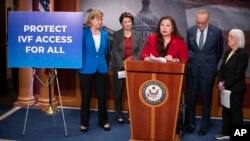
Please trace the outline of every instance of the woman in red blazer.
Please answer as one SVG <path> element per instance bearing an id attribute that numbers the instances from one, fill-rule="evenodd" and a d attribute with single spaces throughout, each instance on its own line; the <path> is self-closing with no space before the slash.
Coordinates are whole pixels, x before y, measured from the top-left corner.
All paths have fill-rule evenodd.
<path id="1" fill-rule="evenodd" d="M 183 39 L 179 33 L 176 24 L 175 20 L 170 16 L 165 16 L 161 18 L 157 28 L 156 33 L 148 36 L 147 40 L 146 45 L 145 45 L 141 55 L 141 58 L 146 61 L 151 61 L 150 57 L 150 53 L 151 54 L 156 57 L 163 57 L 165 58 L 167 62 L 186 62 L 188 58 L 188 53 L 186 45 Z"/>

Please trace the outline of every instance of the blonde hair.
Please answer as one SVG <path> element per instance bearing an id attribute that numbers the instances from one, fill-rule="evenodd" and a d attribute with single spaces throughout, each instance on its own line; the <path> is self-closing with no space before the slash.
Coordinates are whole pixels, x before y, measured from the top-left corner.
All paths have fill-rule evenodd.
<path id="1" fill-rule="evenodd" d="M 232 29 L 229 31 L 229 35 L 235 36 L 237 39 L 238 43 L 238 47 L 240 48 L 244 48 L 245 46 L 245 39 L 244 32 L 240 29 Z"/>
<path id="2" fill-rule="evenodd" d="M 86 24 L 88 25 L 86 26 L 91 26 L 91 20 L 95 18 L 102 18 L 103 16 L 103 12 L 99 11 L 101 10 L 95 9 L 91 9 L 91 11 L 89 13 Z"/>

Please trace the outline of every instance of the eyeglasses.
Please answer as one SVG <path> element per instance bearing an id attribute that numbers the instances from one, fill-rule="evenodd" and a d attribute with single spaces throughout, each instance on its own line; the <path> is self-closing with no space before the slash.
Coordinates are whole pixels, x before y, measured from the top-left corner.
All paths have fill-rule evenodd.
<path id="1" fill-rule="evenodd" d="M 200 22 L 196 21 L 197 26 L 198 25 L 200 25 L 204 26 L 208 24 L 207 20 L 206 22 Z"/>
<path id="2" fill-rule="evenodd" d="M 232 35 L 228 35 L 228 39 L 236 39 L 237 37 Z"/>

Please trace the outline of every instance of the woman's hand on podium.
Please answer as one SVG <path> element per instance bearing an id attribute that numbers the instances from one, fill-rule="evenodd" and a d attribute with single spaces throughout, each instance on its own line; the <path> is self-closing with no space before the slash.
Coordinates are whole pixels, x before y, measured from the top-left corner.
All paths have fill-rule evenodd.
<path id="1" fill-rule="evenodd" d="M 150 57 L 146 57 L 145 56 L 144 61 L 151 61 Z"/>
<path id="2" fill-rule="evenodd" d="M 170 55 L 166 55 L 168 56 L 165 56 L 166 61 L 169 62 L 173 62 L 174 60 L 174 58 Z"/>
<path id="3" fill-rule="evenodd" d="M 165 56 L 167 62 L 180 62 L 180 59 L 178 58 L 174 58 L 170 55 L 166 55 L 168 56 Z"/>

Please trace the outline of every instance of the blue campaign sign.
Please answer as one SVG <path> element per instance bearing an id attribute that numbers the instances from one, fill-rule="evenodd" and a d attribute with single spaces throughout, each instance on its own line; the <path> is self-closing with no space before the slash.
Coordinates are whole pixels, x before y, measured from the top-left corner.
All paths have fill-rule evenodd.
<path id="1" fill-rule="evenodd" d="M 82 38 L 83 16 L 83 12 L 35 12 L 13 11 L 9 12 L 8 21 L 8 67 L 27 68 L 33 67 L 36 68 L 82 68 Z"/>

